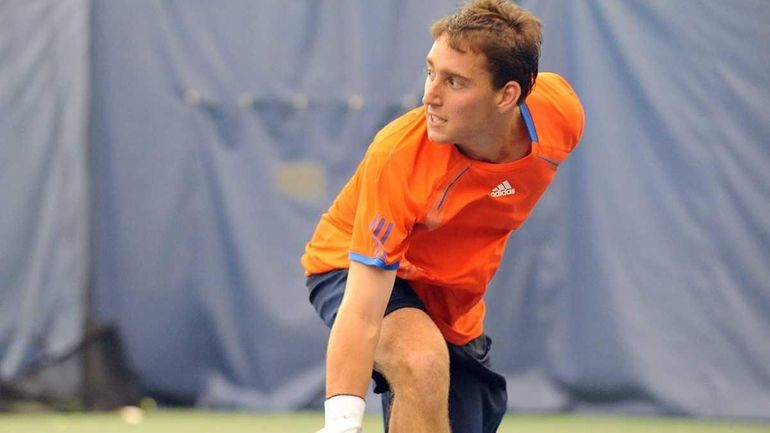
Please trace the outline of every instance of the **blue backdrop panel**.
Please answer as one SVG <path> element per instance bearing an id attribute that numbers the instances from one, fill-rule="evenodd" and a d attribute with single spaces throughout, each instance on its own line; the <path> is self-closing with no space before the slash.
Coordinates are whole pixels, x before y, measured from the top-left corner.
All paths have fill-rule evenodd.
<path id="1" fill-rule="evenodd" d="M 0 5 L 0 285 L 0 350 L 3 378 L 14 375 L 43 351 L 79 340 L 87 265 L 92 263 L 96 311 L 102 320 L 117 322 L 132 364 L 146 390 L 208 407 L 266 409 L 317 408 L 323 394 L 323 360 L 327 331 L 307 303 L 299 256 L 317 220 L 354 169 L 375 131 L 397 114 L 419 103 L 431 21 L 452 11 L 454 0 L 408 1 L 155 1 L 109 2 L 97 0 L 92 3 L 91 82 L 86 67 L 88 2 L 13 2 Z M 588 119 L 583 142 L 525 226 L 511 238 L 506 258 L 490 289 L 487 329 L 495 340 L 494 361 L 508 378 L 511 410 L 592 409 L 770 419 L 770 170 L 770 118 L 763 106 L 770 98 L 770 39 L 770 4 L 761 0 L 665 2 L 523 0 L 546 23 L 542 68 L 566 75 L 583 100 Z M 85 96 L 91 86 L 91 160 L 85 159 Z M 89 214 L 84 164 L 90 161 L 95 213 Z M 89 249 L 88 224 L 95 228 L 93 261 Z"/>
<path id="2" fill-rule="evenodd" d="M 58 356 L 72 349 L 82 338 L 90 254 L 87 151 L 89 10 L 87 1 L 0 2 L 0 380 L 9 381 L 44 359 Z M 79 378 L 62 378 L 70 382 Z"/>
<path id="3" fill-rule="evenodd" d="M 429 2 L 394 4 L 382 2 L 369 6 L 359 2 L 269 2 L 235 1 L 226 3 L 141 1 L 128 3 L 94 2 L 94 167 L 98 228 L 95 285 L 98 309 L 103 318 L 119 322 L 132 362 L 148 388 L 205 405 L 280 409 L 303 406 L 322 398 L 326 330 L 308 304 L 299 257 L 318 217 L 350 174 L 375 130 L 399 112 L 417 104 L 421 89 L 424 50 L 431 41 L 425 29 L 438 9 Z"/>
<path id="4" fill-rule="evenodd" d="M 625 411 L 724 416 L 768 417 L 770 413 L 770 227 L 770 189 L 768 141 L 770 117 L 760 106 L 770 95 L 770 52 L 750 48 L 760 41 L 770 41 L 770 5 L 763 2 L 643 2 L 587 1 L 583 2 L 531 2 L 546 22 L 545 68 L 561 71 L 573 82 L 584 103 L 588 118 L 582 147 L 563 169 L 554 186 L 522 231 L 513 237 L 507 259 L 493 286 L 489 325 L 497 336 L 512 335 L 503 349 L 512 376 L 510 390 L 513 405 L 535 409 L 607 407 Z"/>

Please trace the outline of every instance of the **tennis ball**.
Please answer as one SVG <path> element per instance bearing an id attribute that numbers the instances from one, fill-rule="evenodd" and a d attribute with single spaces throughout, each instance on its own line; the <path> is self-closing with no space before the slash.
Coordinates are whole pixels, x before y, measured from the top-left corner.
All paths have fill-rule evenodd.
<path id="1" fill-rule="evenodd" d="M 133 425 L 141 423 L 144 419 L 144 410 L 136 406 L 123 406 L 119 411 L 120 418 L 126 423 Z"/>

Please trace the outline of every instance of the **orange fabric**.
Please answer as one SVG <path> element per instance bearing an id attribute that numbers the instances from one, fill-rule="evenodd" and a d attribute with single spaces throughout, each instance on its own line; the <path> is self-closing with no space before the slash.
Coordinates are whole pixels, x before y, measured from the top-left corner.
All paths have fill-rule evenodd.
<path id="1" fill-rule="evenodd" d="M 301 260 L 307 275 L 349 267 L 349 259 L 388 269 L 398 269 L 397 275 L 409 281 L 447 341 L 461 346 L 482 334 L 485 309 L 483 297 L 489 282 L 498 268 L 508 236 L 525 221 L 553 178 L 558 167 L 578 143 L 583 127 L 583 111 L 578 99 L 565 80 L 555 74 L 541 73 L 522 110 L 530 113 L 534 125 L 532 151 L 526 157 L 509 163 L 493 164 L 467 158 L 452 145 L 432 143 L 427 137 L 423 108 L 412 110 L 389 124 L 377 134 L 357 170 L 320 221 Z"/>

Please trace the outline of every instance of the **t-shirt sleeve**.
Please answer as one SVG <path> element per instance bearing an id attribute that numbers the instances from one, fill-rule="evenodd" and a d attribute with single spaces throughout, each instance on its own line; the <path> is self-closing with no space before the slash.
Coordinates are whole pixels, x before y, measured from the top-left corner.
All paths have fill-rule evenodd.
<path id="1" fill-rule="evenodd" d="M 350 260 L 389 270 L 397 270 L 408 246 L 408 236 L 416 218 L 414 208 L 411 204 L 407 175 L 404 171 L 404 164 L 400 164 L 391 153 L 384 151 L 374 151 L 367 155 L 363 162 L 359 176 L 359 197 L 354 222 L 349 256 Z"/>
<path id="2" fill-rule="evenodd" d="M 564 161 L 577 146 L 582 136 L 585 120 L 585 114 L 581 103 L 577 95 L 569 83 L 562 77 L 556 74 L 543 72 L 538 75 L 535 92 L 537 93 L 534 103 L 538 104 L 546 125 L 548 140 L 541 149 L 550 159 L 559 164 Z"/>
<path id="3" fill-rule="evenodd" d="M 558 110 L 561 121 L 564 141 L 569 151 L 574 150 L 582 137 L 585 120 L 585 114 L 581 103 L 577 95 L 571 85 L 566 79 L 559 75 L 551 73 L 547 75 L 553 79 L 553 85 L 555 96 L 554 106 Z"/>

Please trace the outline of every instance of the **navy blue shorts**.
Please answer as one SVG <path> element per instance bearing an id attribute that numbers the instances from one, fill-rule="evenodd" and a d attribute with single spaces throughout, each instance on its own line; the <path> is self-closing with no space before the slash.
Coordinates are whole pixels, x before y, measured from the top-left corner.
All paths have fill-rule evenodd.
<path id="1" fill-rule="evenodd" d="M 462 346 L 447 343 L 450 359 L 450 376 L 449 417 L 453 433 L 495 433 L 505 413 L 507 405 L 506 383 L 504 377 L 492 370 L 489 355 L 492 341 L 485 334 Z M 341 269 L 322 274 L 310 275 L 307 280 L 310 301 L 326 325 L 331 327 L 335 319 L 343 294 L 347 277 L 347 269 Z M 425 307 L 405 279 L 396 278 L 392 294 L 386 308 L 385 315 L 401 308 L 416 308 L 426 311 Z M 383 410 L 386 433 L 388 422 L 390 404 L 392 396 L 387 382 L 383 376 L 374 370 L 372 376 L 375 383 L 374 391 L 382 396 Z"/>

